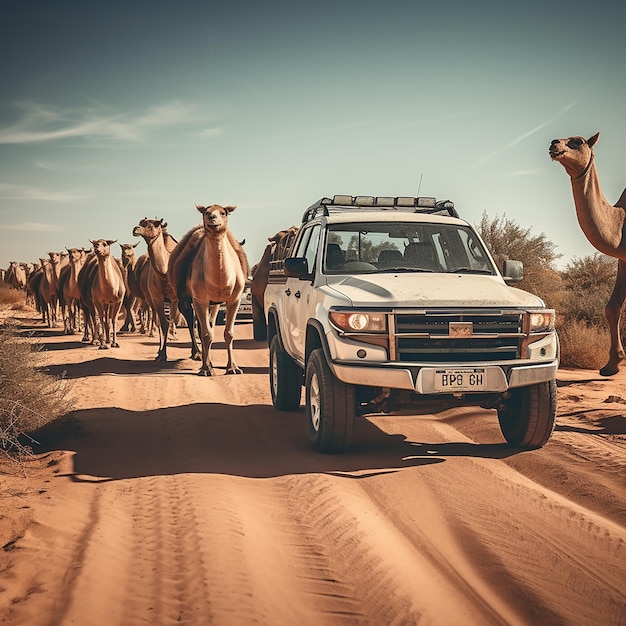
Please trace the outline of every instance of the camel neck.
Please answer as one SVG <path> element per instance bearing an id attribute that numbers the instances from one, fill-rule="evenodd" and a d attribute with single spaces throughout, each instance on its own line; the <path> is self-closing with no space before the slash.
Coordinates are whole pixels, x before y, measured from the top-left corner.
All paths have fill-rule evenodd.
<path id="1" fill-rule="evenodd" d="M 167 250 L 164 241 L 162 233 L 147 242 L 148 248 L 148 252 L 153 269 L 158 273 L 163 275 L 167 274 L 170 254 Z"/>
<path id="2" fill-rule="evenodd" d="M 585 169 L 571 181 L 577 217 L 581 228 L 589 241 L 597 250 L 610 256 L 618 256 L 622 245 L 622 232 L 624 225 L 624 210 L 613 206 L 607 201 L 602 191 L 597 172 L 592 158 Z"/>

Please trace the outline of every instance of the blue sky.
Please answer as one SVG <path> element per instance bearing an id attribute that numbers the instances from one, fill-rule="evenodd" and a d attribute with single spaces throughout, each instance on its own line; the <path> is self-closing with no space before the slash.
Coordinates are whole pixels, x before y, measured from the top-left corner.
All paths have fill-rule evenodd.
<path id="1" fill-rule="evenodd" d="M 624 3 L 532 0 L 524 3 L 484 2 L 340 2 L 175 2 L 26 2 L 4 1 L 0 26 L 0 268 L 15 260 L 31 262 L 50 251 L 89 245 L 89 239 L 104 238 L 133 243 L 132 228 L 143 216 L 165 218 L 173 235 L 179 238 L 200 220 L 194 204 L 238 205 L 229 222 L 232 230 L 245 244 L 252 265 L 260 257 L 268 236 L 299 221 L 304 210 L 320 197 L 336 194 L 401 196 L 421 194 L 454 201 L 461 216 L 476 225 L 485 211 L 489 216 L 504 215 L 554 241 L 565 262 L 594 252 L 576 223 L 569 179 L 561 166 L 549 160 L 546 149 L 553 138 L 602 133 L 594 152 L 606 199 L 615 203 L 626 184 L 623 147 L 626 143 L 626 51 L 623 37 L 626 9 Z"/>

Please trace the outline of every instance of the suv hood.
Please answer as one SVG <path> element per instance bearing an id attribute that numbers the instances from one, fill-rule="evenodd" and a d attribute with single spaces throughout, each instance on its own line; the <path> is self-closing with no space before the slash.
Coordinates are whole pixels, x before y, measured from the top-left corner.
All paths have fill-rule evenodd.
<path id="1" fill-rule="evenodd" d="M 352 306 L 398 307 L 402 306 L 421 307 L 503 307 L 544 307 L 542 300 L 528 292 L 508 286 L 499 276 L 467 274 L 415 273 L 388 273 L 384 274 L 349 276 L 328 276 L 327 285 L 332 289 L 351 301 Z"/>

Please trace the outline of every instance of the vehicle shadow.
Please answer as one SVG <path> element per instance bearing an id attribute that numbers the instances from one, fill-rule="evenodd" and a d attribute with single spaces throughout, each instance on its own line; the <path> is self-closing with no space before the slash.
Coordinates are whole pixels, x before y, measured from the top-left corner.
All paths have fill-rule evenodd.
<path id="1" fill-rule="evenodd" d="M 585 434 L 590 435 L 626 435 L 626 418 L 622 415 L 615 415 L 611 416 L 592 418 L 587 418 L 585 422 L 581 422 L 580 426 L 569 424 L 556 424 L 555 431 L 561 432 L 568 432 Z"/>
<path id="2" fill-rule="evenodd" d="M 61 450 L 73 451 L 73 480 L 91 482 L 188 473 L 221 474 L 252 478 L 269 478 L 295 474 L 324 473 L 356 478 L 389 473 L 444 462 L 447 457 L 467 456 L 500 459 L 516 454 L 516 450 L 504 444 L 430 443 L 409 441 L 404 435 L 386 433 L 365 418 L 356 419 L 352 446 L 348 452 L 336 455 L 320 454 L 311 449 L 304 412 L 278 412 L 268 405 L 236 406 L 218 403 L 199 403 L 144 411 L 133 411 L 112 407 L 79 411 L 32 435 L 38 444 L 33 447 L 37 453 Z"/>

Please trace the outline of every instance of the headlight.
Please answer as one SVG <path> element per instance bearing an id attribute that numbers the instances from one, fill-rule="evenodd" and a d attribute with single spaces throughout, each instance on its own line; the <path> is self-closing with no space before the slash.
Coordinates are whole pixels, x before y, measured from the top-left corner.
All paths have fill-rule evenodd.
<path id="1" fill-rule="evenodd" d="M 546 310 L 539 312 L 533 312 L 529 313 L 529 327 L 530 332 L 545 332 L 554 330 L 555 324 L 555 310 Z"/>
<path id="2" fill-rule="evenodd" d="M 341 330 L 349 332 L 386 332 L 386 315 L 383 313 L 353 312 L 331 311 L 329 316 L 332 323 Z"/>

